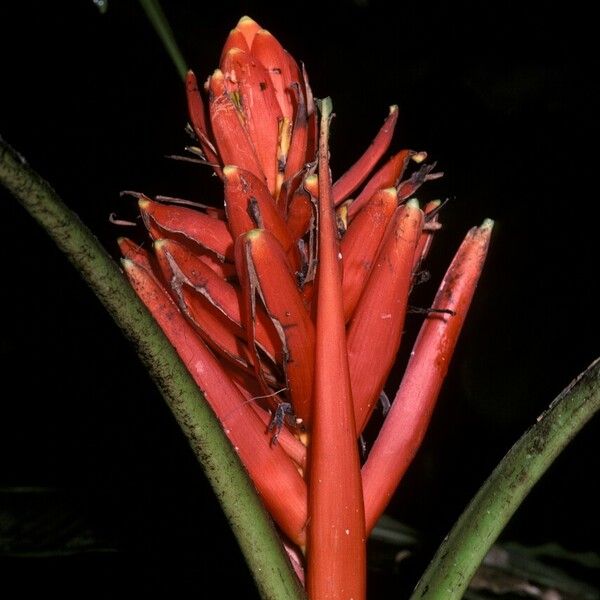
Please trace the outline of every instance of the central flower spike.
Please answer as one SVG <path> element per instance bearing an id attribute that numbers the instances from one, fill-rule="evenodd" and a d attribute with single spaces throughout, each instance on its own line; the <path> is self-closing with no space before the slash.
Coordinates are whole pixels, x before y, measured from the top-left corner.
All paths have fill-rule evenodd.
<path id="1" fill-rule="evenodd" d="M 392 106 L 373 142 L 349 169 L 332 183 L 329 168 L 330 100 L 323 101 L 320 121 L 306 72 L 271 34 L 247 16 L 242 18 L 225 42 L 219 66 L 200 89 L 192 71 L 185 78 L 189 115 L 197 145 L 189 149 L 214 168 L 224 187 L 224 206 L 156 201 L 137 193 L 142 220 L 152 241 L 152 250 L 124 238 L 119 240 L 126 275 L 179 354 L 221 422 L 272 517 L 289 543 L 306 552 L 307 589 L 312 600 L 365 597 L 365 539 L 384 509 L 423 438 L 483 265 L 492 229 L 491 220 L 470 231 L 451 264 L 420 332 L 389 415 L 361 468 L 357 443 L 382 393 L 400 346 L 409 297 L 438 228 L 440 202 L 431 200 L 422 210 L 414 195 L 423 182 L 439 176 L 426 161 L 426 153 L 404 148 L 385 160 L 398 117 L 398 106 Z"/>
<path id="2" fill-rule="evenodd" d="M 309 500 L 308 592 L 310 598 L 364 598 L 366 593 L 366 542 L 362 484 L 346 341 L 342 291 L 342 271 L 336 222 L 331 189 L 328 154 L 329 124 L 331 117 L 331 99 L 321 101 L 321 121 L 319 150 L 318 251 L 318 274 L 316 300 L 316 332 L 314 404 L 314 424 L 310 449 Z"/>

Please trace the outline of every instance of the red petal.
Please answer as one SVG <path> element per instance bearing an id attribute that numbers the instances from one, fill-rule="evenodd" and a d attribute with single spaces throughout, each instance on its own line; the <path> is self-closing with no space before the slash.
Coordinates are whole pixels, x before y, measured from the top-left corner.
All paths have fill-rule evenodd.
<path id="1" fill-rule="evenodd" d="M 290 86 L 294 81 L 298 82 L 298 69 L 297 66 L 294 73 L 291 68 L 293 60 L 273 35 L 268 31 L 263 29 L 257 32 L 253 40 L 250 52 L 267 70 L 269 76 L 274 88 L 277 100 L 281 109 L 283 117 L 291 119 L 293 115 L 293 107 L 289 93 Z"/>
<path id="2" fill-rule="evenodd" d="M 124 258 L 129 259 L 149 270 L 152 271 L 151 257 L 146 250 L 128 238 L 120 237 L 117 241 L 121 252 Z"/>
<path id="3" fill-rule="evenodd" d="M 351 193 L 360 186 L 383 155 L 387 150 L 390 144 L 398 117 L 398 107 L 394 105 L 390 107 L 390 112 L 383 125 L 371 144 L 357 162 L 337 180 L 333 186 L 332 192 L 335 205 L 337 205 L 349 197 Z"/>
<path id="4" fill-rule="evenodd" d="M 202 248 L 210 251 L 217 255 L 221 260 L 233 260 L 233 241 L 226 224 L 222 221 L 192 209 L 180 206 L 168 205 L 155 202 L 143 197 L 139 202 L 139 206 L 142 217 L 147 228 L 154 232 L 153 237 L 179 237 L 188 242 L 193 242 Z"/>
<path id="5" fill-rule="evenodd" d="M 243 247 L 239 270 L 247 271 L 248 277 L 241 280 L 250 283 L 250 289 L 245 290 L 248 295 L 258 293 L 279 334 L 283 347 L 283 367 L 286 375 L 288 394 L 296 416 L 300 418 L 306 426 L 310 426 L 310 415 L 312 395 L 314 352 L 314 329 L 295 282 L 295 277 L 289 268 L 284 252 L 276 239 L 266 230 L 256 229 L 240 237 L 240 243 Z"/>
<path id="6" fill-rule="evenodd" d="M 208 162 L 216 165 L 215 169 L 220 176 L 220 170 L 217 165 L 221 164 L 215 147 L 209 136 L 205 113 L 205 108 L 195 75 L 192 71 L 188 71 L 186 78 L 186 87 L 189 117 L 195 133 L 199 140 L 204 154 Z"/>
<path id="7" fill-rule="evenodd" d="M 231 49 L 236 48 L 249 53 L 250 47 L 243 32 L 237 27 L 230 31 L 222 50 L 219 65 L 222 67 L 223 62 L 226 55 Z"/>
<path id="8" fill-rule="evenodd" d="M 195 253 L 199 259 L 212 269 L 220 278 L 227 280 L 235 277 L 236 273 L 234 264 L 230 263 L 223 263 L 211 253 Z"/>
<path id="9" fill-rule="evenodd" d="M 343 280 L 344 314 L 346 322 L 350 319 L 366 284 L 385 233 L 398 205 L 396 189 L 392 187 L 376 192 L 371 199 L 350 223 L 341 243 L 341 251 L 343 259 Z"/>
<path id="10" fill-rule="evenodd" d="M 252 47 L 253 41 L 255 36 L 262 28 L 258 23 L 248 16 L 244 16 L 240 18 L 240 19 L 236 27 L 244 36 L 247 44 L 250 49 Z"/>
<path id="11" fill-rule="evenodd" d="M 244 117 L 240 111 L 240 107 L 236 106 L 225 88 L 225 82 L 224 75 L 220 70 L 216 70 L 209 81 L 210 96 L 209 103 L 209 110 L 212 129 L 220 157 L 224 164 L 236 165 L 254 173 L 258 177 L 264 180 L 264 173 L 258 158 L 253 144 L 245 125 Z"/>
<path id="12" fill-rule="evenodd" d="M 274 235 L 284 249 L 293 270 L 298 270 L 300 263 L 299 254 L 294 240 L 291 236 L 287 225 L 268 190 L 264 184 L 251 173 L 234 166 L 226 166 L 223 170 L 225 178 L 225 199 L 228 222 L 233 237 L 237 238 L 242 234 L 257 228 L 264 228 Z"/>
<path id="13" fill-rule="evenodd" d="M 415 344 L 403 378 L 390 411 L 363 468 L 363 475 L 367 531 L 371 531 L 384 510 L 421 444 L 445 376 L 480 275 L 488 248 L 493 222 L 488 220 L 481 227 L 472 229 L 463 242 L 446 273 L 433 304 L 434 309 L 452 310 L 455 314 L 432 313 L 427 316 Z"/>
<path id="14" fill-rule="evenodd" d="M 231 322 L 224 314 L 207 299 L 196 293 L 176 264 L 164 249 L 163 241 L 159 240 L 155 244 L 156 255 L 163 279 L 168 283 L 168 288 L 182 313 L 189 319 L 197 333 L 212 348 L 233 363 L 248 370 L 252 370 L 253 360 L 252 356 L 243 340 L 243 332 L 240 327 Z"/>
<path id="15" fill-rule="evenodd" d="M 386 188 L 396 186 L 401 178 L 408 164 L 410 159 L 415 153 L 411 150 L 402 150 L 391 157 L 389 161 L 374 174 L 349 208 L 349 218 L 352 219 L 362 207 L 373 195 L 377 190 Z"/>
<path id="16" fill-rule="evenodd" d="M 288 210 L 287 227 L 292 239 L 297 240 L 305 235 L 309 229 L 310 225 L 314 218 L 314 206 L 310 199 L 310 195 L 303 189 L 299 188 L 293 195 L 289 203 Z"/>
<path id="17" fill-rule="evenodd" d="M 315 357 L 315 380 L 313 406 L 313 425 L 309 448 L 310 452 L 307 591 L 310 598 L 351 598 L 362 600 L 366 594 L 366 556 L 361 477 L 345 338 L 341 277 L 336 221 L 331 194 L 331 186 L 328 159 L 328 130 L 331 102 L 327 99 L 322 102 L 323 109 L 319 150 L 319 255 Z"/>
<path id="18" fill-rule="evenodd" d="M 232 330 L 240 337 L 244 337 L 242 321 L 240 311 L 240 290 L 221 278 L 199 257 L 190 252 L 188 248 L 172 240 L 162 240 L 154 245 L 162 266 L 170 281 L 176 272 L 181 280 L 180 284 L 185 283 L 192 288 L 236 327 Z M 281 347 L 278 337 L 267 316 L 263 311 L 258 311 L 256 317 L 256 335 L 257 341 L 262 350 L 274 361 L 281 355 Z"/>
<path id="19" fill-rule="evenodd" d="M 423 226 L 423 215 L 416 200 L 412 200 L 398 209 L 384 239 L 365 288 L 356 307 L 348 329 L 348 355 L 357 430 L 358 435 L 362 432 L 383 389 L 396 357 L 400 344 L 412 278 L 415 250 Z"/>
<path id="20" fill-rule="evenodd" d="M 302 544 L 306 517 L 306 487 L 294 464 L 279 446 L 272 446 L 261 422 L 226 372 L 185 320 L 170 297 L 153 276 L 141 266 L 129 260 L 123 260 L 123 267 L 135 290 L 150 311 L 186 366 L 207 400 L 219 418 L 230 440 L 248 471 L 269 512 L 287 535 L 297 543 Z"/>
<path id="21" fill-rule="evenodd" d="M 232 49 L 227 54 L 223 62 L 223 70 L 227 83 L 237 94 L 237 101 L 244 119 L 244 123 L 252 142 L 267 182 L 270 193 L 275 196 L 278 167 L 277 160 L 280 122 L 283 118 L 273 84 L 265 67 L 250 54 L 237 49 Z"/>

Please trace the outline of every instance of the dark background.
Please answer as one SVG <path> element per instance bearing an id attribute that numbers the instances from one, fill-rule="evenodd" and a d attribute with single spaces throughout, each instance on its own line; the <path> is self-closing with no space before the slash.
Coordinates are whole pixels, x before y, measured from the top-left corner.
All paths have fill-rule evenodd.
<path id="1" fill-rule="evenodd" d="M 400 120 L 391 151 L 406 147 L 427 151 L 446 176 L 419 191 L 419 199 L 449 198 L 429 261 L 432 280 L 417 291 L 414 302 L 426 306 L 466 229 L 491 216 L 497 223 L 488 261 L 425 443 L 390 508 L 390 514 L 422 532 L 425 547 L 413 568 L 417 574 L 454 520 L 500 458 L 552 400 L 598 354 L 597 263 L 597 72 L 592 15 L 575 8 L 505 2 L 468 6 L 456 3 L 310 2 L 262 3 L 222 1 L 163 3 L 188 63 L 202 80 L 216 67 L 223 40 L 240 16 L 247 13 L 272 32 L 296 58 L 306 63 L 315 95 L 334 98 L 332 169 L 339 176 L 370 142 L 392 103 L 400 105 Z M 59 592 L 65 597 L 121 598 L 134 594 L 202 597 L 207 581 L 252 598 L 252 583 L 219 506 L 176 425 L 131 348 L 75 272 L 42 231 L 4 190 L 0 190 L 4 239 L 2 299 L 0 437 L 0 515 L 29 515 L 32 524 L 49 510 L 55 522 L 84 528 L 92 542 L 88 553 L 59 558 L 52 549 L 61 547 L 51 526 L 41 541 L 33 525 L 30 546 L 48 550 L 49 557 L 0 557 L 0 577 L 18 583 L 22 594 Z M 185 97 L 176 72 L 136 1 L 112 2 L 103 16 L 89 3 L 4 2 L 0 9 L 0 134 L 30 161 L 116 257 L 116 236 L 126 233 L 108 222 L 109 212 L 135 219 L 135 201 L 118 196 L 124 188 L 220 203 L 219 185 L 205 168 L 165 159 L 187 145 Z M 598 550 L 600 497 L 597 490 L 599 421 L 597 417 L 563 453 L 522 505 L 502 537 L 528 544 L 556 542 L 573 551 Z M 402 596 L 415 582 L 412 574 L 371 572 L 372 597 Z M 15 486 L 50 488 L 37 498 L 33 491 L 18 496 Z M 414 315 L 407 326 L 409 336 L 420 323 Z"/>

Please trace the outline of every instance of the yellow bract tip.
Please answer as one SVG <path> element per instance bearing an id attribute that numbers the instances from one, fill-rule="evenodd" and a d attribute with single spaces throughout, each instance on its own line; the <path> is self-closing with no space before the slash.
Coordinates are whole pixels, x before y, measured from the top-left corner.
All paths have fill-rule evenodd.
<path id="1" fill-rule="evenodd" d="M 250 17 L 246 15 L 243 15 L 238 22 L 237 27 L 241 25 L 247 25 L 256 24 L 256 22 Z"/>

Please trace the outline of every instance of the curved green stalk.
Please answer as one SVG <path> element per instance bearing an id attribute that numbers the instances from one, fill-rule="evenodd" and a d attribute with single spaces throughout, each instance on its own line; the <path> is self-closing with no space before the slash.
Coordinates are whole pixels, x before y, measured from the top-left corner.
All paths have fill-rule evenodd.
<path id="1" fill-rule="evenodd" d="M 174 36 L 173 31 L 160 5 L 159 0 L 139 0 L 142 7 L 164 46 L 178 72 L 179 76 L 184 80 L 188 69 L 186 62 L 179 48 Z"/>
<path id="2" fill-rule="evenodd" d="M 301 600 L 304 593 L 291 567 L 273 524 L 263 507 L 244 469 L 215 416 L 174 350 L 122 274 L 117 265 L 93 235 L 74 213 L 67 208 L 50 185 L 28 166 L 23 158 L 0 138 L 0 182 L 9 190 L 48 233 L 82 275 L 128 338 L 132 341 L 203 467 L 229 521 L 263 598 L 274 600 Z"/>
<path id="3" fill-rule="evenodd" d="M 600 358 L 595 361 L 564 390 L 552 403 L 549 408 L 509 451 L 474 497 L 436 553 L 413 593 L 410 600 L 447 600 L 460 599 L 488 550 L 528 493 L 554 460 L 600 407 Z"/>

